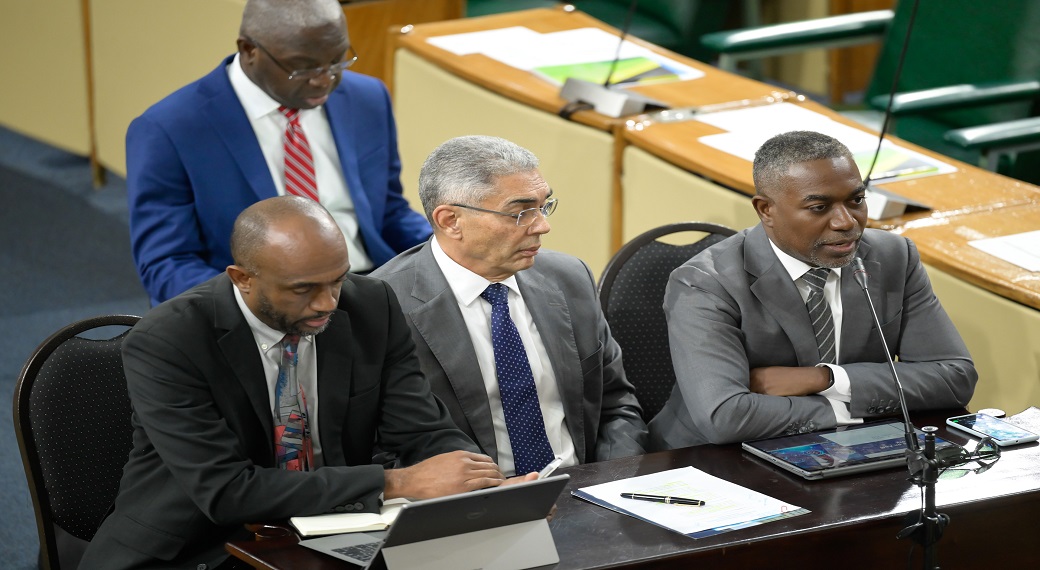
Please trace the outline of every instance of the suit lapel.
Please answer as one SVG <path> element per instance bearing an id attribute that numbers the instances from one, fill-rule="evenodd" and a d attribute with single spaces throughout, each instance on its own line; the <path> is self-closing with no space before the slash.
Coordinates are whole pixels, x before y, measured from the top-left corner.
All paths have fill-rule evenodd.
<path id="1" fill-rule="evenodd" d="M 358 158 L 359 153 L 358 142 L 365 134 L 356 131 L 359 123 L 349 117 L 350 101 L 347 85 L 342 84 L 331 93 L 324 107 L 340 161 L 345 182 L 359 220 L 371 220 L 376 219 L 372 212 L 371 202 L 365 193 L 360 177 Z M 369 228 L 364 223 L 359 223 L 359 229 L 366 232 Z M 371 242 L 375 236 L 362 236 Z"/>
<path id="2" fill-rule="evenodd" d="M 440 365 L 468 421 L 477 444 L 497 461 L 497 448 L 490 406 L 482 375 L 468 331 L 455 297 L 435 260 L 428 241 L 415 258 L 415 278 L 410 295 L 421 304 L 409 312 L 408 316 Z"/>
<path id="3" fill-rule="evenodd" d="M 854 269 L 851 265 L 843 268 L 841 283 L 842 311 L 842 324 L 839 363 L 853 362 L 862 360 L 862 356 L 857 356 L 864 347 L 871 346 L 877 332 L 866 298 L 854 277 Z M 864 260 L 864 265 L 869 275 L 880 275 L 880 264 L 877 260 L 869 258 L 870 246 L 861 240 L 857 254 Z M 868 290 L 879 314 L 883 314 L 883 308 L 877 304 L 883 300 L 879 279 L 869 279 Z"/>
<path id="4" fill-rule="evenodd" d="M 749 234 L 744 244 L 745 270 L 757 277 L 749 288 L 769 314 L 770 313 L 785 332 L 792 345 L 799 364 L 804 366 L 813 365 L 819 361 L 819 350 L 807 310 L 789 274 L 776 256 L 761 225 L 757 225 Z"/>
<path id="5" fill-rule="evenodd" d="M 277 192 L 265 159 L 248 118 L 232 87 L 225 68 L 232 60 L 232 56 L 225 60 L 217 69 L 204 79 L 200 87 L 200 93 L 208 99 L 202 106 L 200 110 L 206 117 L 214 132 L 224 143 L 236 166 L 259 200 L 276 196 Z"/>
<path id="6" fill-rule="evenodd" d="M 531 268 L 517 274 L 517 281 L 525 303 L 531 315 L 548 354 L 564 409 L 567 424 L 579 461 L 585 462 L 585 446 L 583 398 L 584 388 L 573 324 L 566 299 L 563 293 L 552 281 Z"/>
<path id="7" fill-rule="evenodd" d="M 214 285 L 214 301 L 215 327 L 228 331 L 218 339 L 218 345 L 232 370 L 237 381 L 246 393 L 253 412 L 260 419 L 267 447 L 273 450 L 273 424 L 266 375 L 256 347 L 256 341 L 248 324 L 241 312 L 234 296 L 230 279 L 223 274 Z"/>
<path id="8" fill-rule="evenodd" d="M 315 337 L 316 346 L 318 395 L 320 408 L 318 432 L 321 436 L 323 460 L 326 465 L 346 465 L 346 458 L 343 453 L 343 445 L 346 435 L 342 433 L 343 426 L 347 425 L 346 418 L 349 396 L 353 380 L 352 373 L 353 361 L 349 347 L 353 346 L 351 317 L 347 311 L 338 310 L 334 313 L 327 329 Z M 350 297 L 357 296 L 354 283 L 345 281 L 341 295 Z"/>

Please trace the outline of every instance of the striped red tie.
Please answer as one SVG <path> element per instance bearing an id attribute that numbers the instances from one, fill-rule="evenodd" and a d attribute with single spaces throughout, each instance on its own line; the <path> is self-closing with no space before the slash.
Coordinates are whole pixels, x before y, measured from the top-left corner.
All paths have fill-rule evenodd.
<path id="1" fill-rule="evenodd" d="M 280 106 L 279 110 L 289 120 L 283 137 L 285 160 L 285 188 L 287 193 L 312 199 L 318 201 L 317 187 L 312 156 L 307 138 L 299 122 L 299 110 Z"/>

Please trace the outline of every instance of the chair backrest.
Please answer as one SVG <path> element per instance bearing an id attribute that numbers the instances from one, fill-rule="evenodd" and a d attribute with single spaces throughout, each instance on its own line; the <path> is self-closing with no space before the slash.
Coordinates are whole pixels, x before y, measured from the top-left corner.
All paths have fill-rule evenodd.
<path id="1" fill-rule="evenodd" d="M 716 224 L 697 222 L 683 222 L 662 226 L 648 231 L 634 238 L 617 252 L 608 264 L 598 284 L 599 298 L 613 337 L 621 345 L 626 376 L 635 388 L 637 397 L 643 409 L 643 417 L 648 422 L 662 408 L 669 396 L 675 381 L 669 346 L 667 326 L 662 305 L 668 278 L 672 271 L 706 248 L 736 233 L 735 230 Z M 703 236 L 683 245 L 674 245 L 657 240 L 664 236 L 695 231 Z"/>
<path id="2" fill-rule="evenodd" d="M 905 92 L 961 84 L 980 84 L 1010 80 L 1040 80 L 1040 3 L 1033 0 L 1007 0 L 997 3 L 968 0 L 945 0 L 941 2 L 924 1 L 920 2 L 911 33 L 905 59 L 896 92 Z M 959 150 L 944 140 L 944 133 L 951 129 L 980 125 L 1034 116 L 1036 102 L 1022 101 L 900 117 L 893 125 L 893 134 L 936 151 L 969 162 L 978 161 L 978 153 Z M 915 1 L 905 0 L 897 3 L 894 17 L 880 51 L 874 73 L 866 94 L 866 100 L 889 93 Z"/>
<path id="3" fill-rule="evenodd" d="M 116 495 L 123 468 L 132 445 L 131 410 L 120 351 L 127 330 L 113 337 L 97 340 L 78 336 L 100 327 L 132 327 L 140 317 L 125 315 L 112 315 L 86 319 L 63 328 L 42 343 L 29 358 L 17 380 L 13 413 L 16 435 L 33 503 L 40 540 L 42 568 L 75 568 L 86 545 L 93 537 Z M 109 331 L 95 331 L 92 336 Z"/>

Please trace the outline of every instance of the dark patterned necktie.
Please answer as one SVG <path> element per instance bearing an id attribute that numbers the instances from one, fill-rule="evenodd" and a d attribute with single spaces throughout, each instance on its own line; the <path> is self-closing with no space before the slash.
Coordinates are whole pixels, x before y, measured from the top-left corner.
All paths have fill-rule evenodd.
<path id="1" fill-rule="evenodd" d="M 555 457 L 548 441 L 534 380 L 527 355 L 508 308 L 508 288 L 500 282 L 489 286 L 480 296 L 492 305 L 491 332 L 497 377 L 507 430 L 514 457 L 515 473 L 519 475 L 541 470 Z"/>
<path id="2" fill-rule="evenodd" d="M 305 395 L 297 379 L 297 372 L 299 335 L 286 335 L 281 342 L 282 349 L 275 397 L 278 412 L 274 437 L 276 444 L 276 465 L 283 470 L 306 471 L 311 468 L 311 445 L 306 406 Z"/>
<path id="3" fill-rule="evenodd" d="M 806 301 L 806 305 L 815 334 L 821 363 L 835 363 L 835 329 L 830 307 L 824 296 L 823 290 L 831 270 L 827 268 L 815 268 L 806 272 L 802 277 L 810 287 L 810 292 Z"/>

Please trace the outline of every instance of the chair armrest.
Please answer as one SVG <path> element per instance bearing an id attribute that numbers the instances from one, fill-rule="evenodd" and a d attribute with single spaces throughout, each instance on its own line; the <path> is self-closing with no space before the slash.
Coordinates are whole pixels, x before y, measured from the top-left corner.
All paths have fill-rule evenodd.
<path id="1" fill-rule="evenodd" d="M 945 140 L 966 149 L 978 149 L 985 150 L 993 148 L 1010 147 L 1029 147 L 1040 144 L 1040 117 L 1029 118 L 964 128 L 948 131 L 944 136 Z"/>
<path id="2" fill-rule="evenodd" d="M 879 37 L 884 34 L 893 18 L 892 10 L 879 10 L 810 20 L 705 34 L 701 39 L 702 45 L 718 53 L 733 54 L 744 54 L 750 52 L 777 52 L 794 51 L 839 44 L 846 45 L 847 40 Z"/>
<path id="3" fill-rule="evenodd" d="M 897 93 L 893 98 L 892 115 L 904 115 L 969 107 L 1031 99 L 1040 96 L 1040 81 L 1030 80 L 1013 81 L 978 84 L 962 84 L 902 93 Z M 876 109 L 884 110 L 888 102 L 889 95 L 879 95 L 869 99 L 870 106 Z"/>

